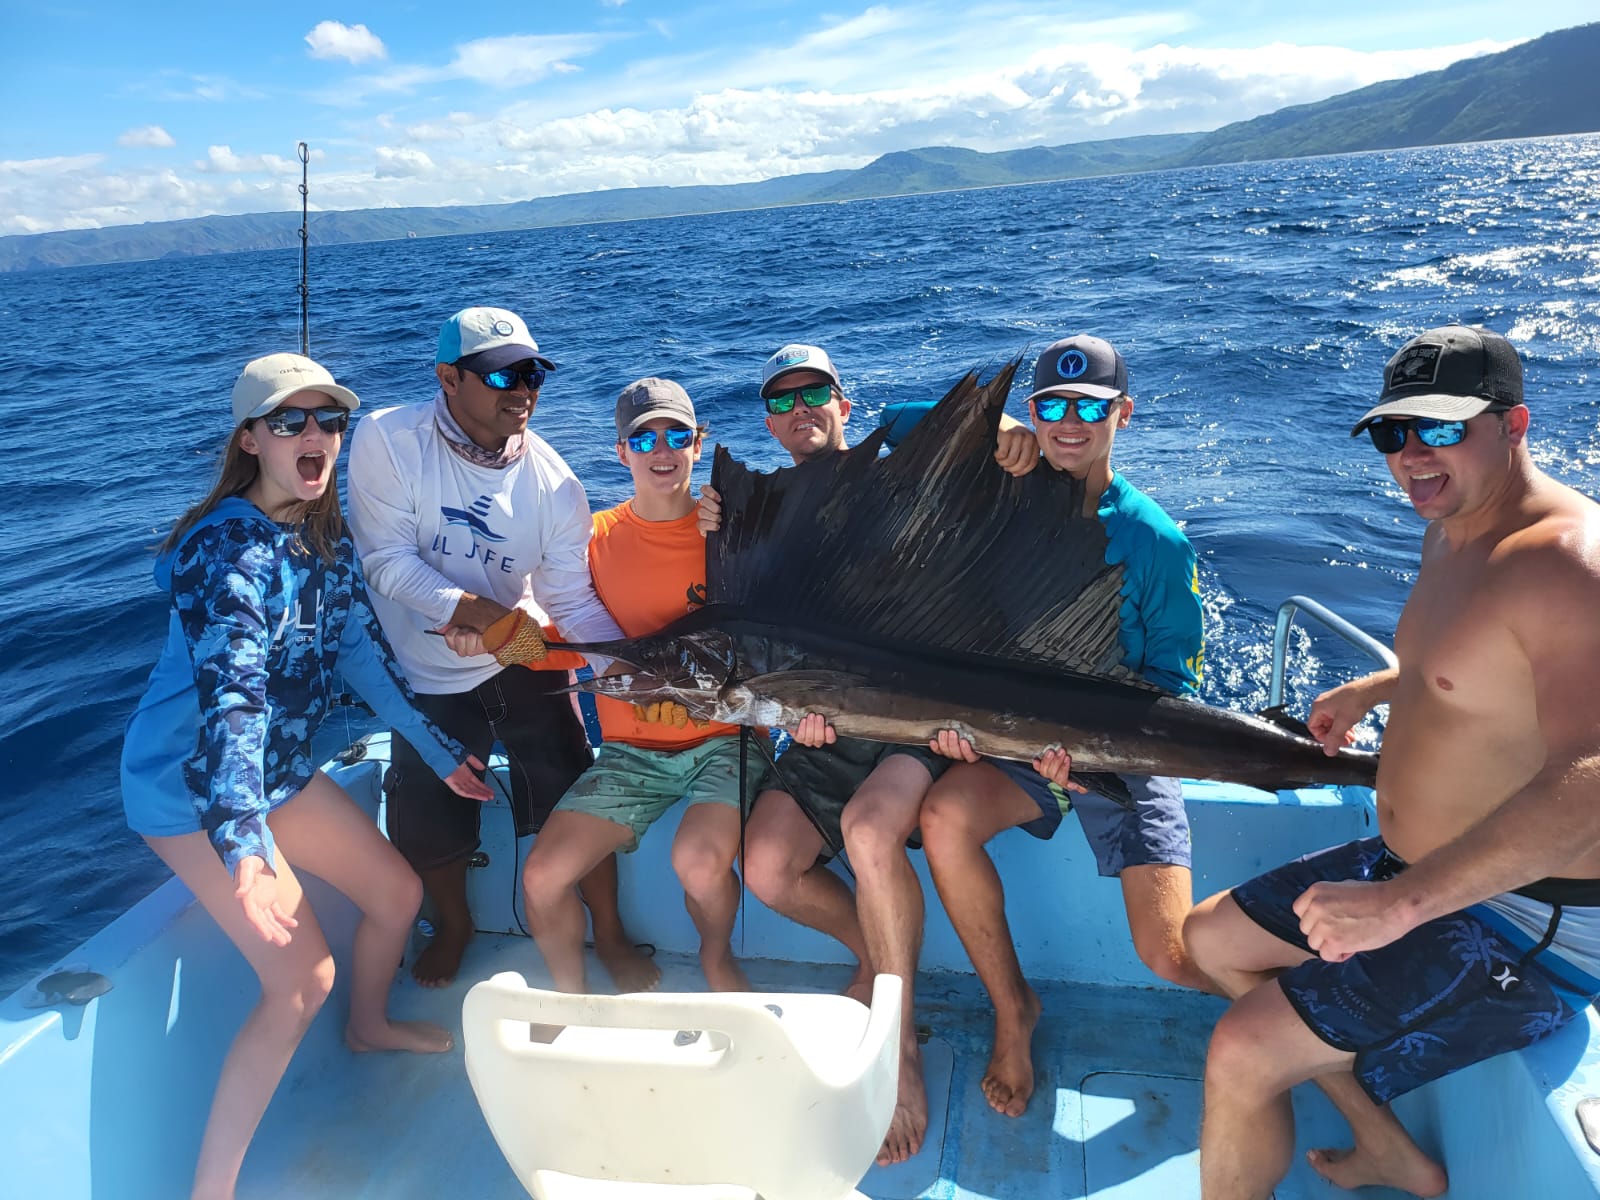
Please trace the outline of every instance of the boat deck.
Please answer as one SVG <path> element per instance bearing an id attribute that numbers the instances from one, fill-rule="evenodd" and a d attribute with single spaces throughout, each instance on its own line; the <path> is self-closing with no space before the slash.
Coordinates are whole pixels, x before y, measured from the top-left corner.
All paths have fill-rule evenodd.
<path id="1" fill-rule="evenodd" d="M 986 1000 L 973 977 L 938 971 L 919 978 L 919 1023 L 929 1035 L 923 1051 L 930 1095 L 930 1131 L 924 1150 L 906 1164 L 871 1170 L 859 1189 L 874 1200 L 1040 1197 L 1155 1198 L 1177 1200 L 1198 1195 L 1196 1147 L 1204 1044 L 1221 1002 L 1176 990 L 1049 983 L 1040 986 L 1045 1012 L 1035 1044 L 1039 1088 L 1025 1115 L 1012 1119 L 990 1110 L 978 1087 L 988 1057 L 989 1020 Z M 446 1195 L 511 1200 L 525 1195 L 491 1138 L 469 1086 L 459 1049 L 441 1057 L 386 1055 L 351 1059 L 337 1043 L 328 1041 L 299 1055 L 258 1136 L 241 1181 L 240 1200 L 293 1195 L 311 1200 L 395 1200 Z M 537 987 L 547 982 L 532 942 L 518 936 L 483 936 L 470 949 L 462 979 L 481 980 L 503 970 L 518 971 Z M 845 967 L 756 961 L 747 964 L 757 989 L 775 992 L 806 991 L 845 983 Z M 435 991 L 405 982 L 394 993 L 395 1015 L 435 1020 L 457 1029 L 466 982 Z M 1336 1144 L 1348 1137 L 1341 1121 L 1314 1090 L 1302 1088 L 1300 1120 L 1305 1145 Z M 664 989 L 700 991 L 698 967 L 687 955 L 662 955 Z M 1325 1197 L 1330 1191 L 1302 1162 L 1276 1193 L 1278 1200 Z"/>
<path id="2" fill-rule="evenodd" d="M 1044 1002 L 1034 1053 L 1039 1085 L 1025 1115 L 1014 1120 L 990 1110 L 978 1087 L 988 1059 L 992 1014 L 917 854 L 912 856 L 929 900 L 917 996 L 931 1114 L 927 1144 L 909 1163 L 869 1171 L 860 1188 L 872 1200 L 1091 1198 L 1095 1200 L 1187 1200 L 1199 1196 L 1196 1143 L 1205 1048 L 1222 1001 L 1159 984 L 1134 956 L 1116 881 L 1098 878 L 1082 835 L 1040 842 L 1014 831 L 991 843 L 1021 964 Z M 13 1194 L 77 1200 L 152 1200 L 187 1194 L 214 1083 L 228 1044 L 259 991 L 253 973 L 175 879 L 102 930 L 60 964 L 104 973 L 113 989 L 83 1006 L 28 1007 L 23 993 L 0 1001 L 0 1149 Z M 443 1056 L 352 1055 L 342 1043 L 353 907 L 311 877 L 306 892 L 342 967 L 333 995 L 293 1060 L 243 1164 L 240 1200 L 406 1200 L 441 1196 L 512 1200 L 525 1195 L 482 1119 L 458 1048 Z M 1600 1111 L 1600 1015 L 1521 1054 L 1496 1057 L 1403 1098 L 1395 1109 L 1422 1146 L 1448 1166 L 1455 1200 L 1600 1197 L 1600 1156 L 1584 1135 L 1582 1113 Z M 1202 896 L 1306 850 L 1363 834 L 1372 824 L 1370 797 L 1327 791 L 1264 793 L 1209 784 L 1185 783 L 1195 842 L 1195 895 Z M 478 934 L 452 987 L 424 990 L 402 971 L 390 1002 L 395 1017 L 434 1020 L 459 1034 L 462 1002 L 472 983 L 512 970 L 536 987 L 548 984 L 537 948 L 520 930 L 517 877 L 524 855 L 502 801 L 486 804 L 481 859 L 468 881 Z M 663 991 L 701 991 L 695 935 L 667 854 L 679 814 L 672 812 L 622 864 L 622 914 L 631 933 L 658 946 Z M 769 993 L 838 991 L 850 973 L 839 945 L 778 916 L 747 895 L 733 941 L 756 990 Z M 1347 1126 L 1313 1086 L 1295 1092 L 1300 1148 L 1346 1143 Z M 333 772 L 361 803 L 376 813 L 384 748 L 376 738 L 363 759 Z M 1339 1194 L 1298 1157 L 1276 1200 L 1320 1200 Z M 1390 1200 L 1399 1193 L 1366 1190 L 1365 1200 Z"/>

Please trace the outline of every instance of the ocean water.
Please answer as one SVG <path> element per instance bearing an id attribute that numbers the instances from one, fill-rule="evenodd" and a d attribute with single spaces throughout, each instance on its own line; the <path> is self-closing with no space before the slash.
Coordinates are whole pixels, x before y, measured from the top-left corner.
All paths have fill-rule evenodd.
<path id="1" fill-rule="evenodd" d="M 762 360 L 785 340 L 819 341 L 831 351 L 858 406 L 851 425 L 864 433 L 886 403 L 936 397 L 970 368 L 990 369 L 1073 331 L 1106 335 L 1126 353 L 1137 412 L 1116 446 L 1116 465 L 1181 521 L 1199 553 L 1208 627 L 1206 700 L 1245 709 L 1265 703 L 1273 611 L 1291 593 L 1316 596 L 1387 641 L 1413 577 L 1422 527 L 1369 442 L 1346 435 L 1376 392 L 1385 358 L 1414 332 L 1450 320 L 1485 323 L 1512 336 L 1525 356 L 1536 460 L 1555 476 L 1595 495 L 1600 439 L 1600 137 L 1591 136 L 1180 171 L 758 212 L 312 249 L 311 351 L 373 408 L 429 398 L 434 340 L 443 317 L 470 303 L 516 308 L 561 368 L 547 385 L 532 424 L 573 464 L 598 508 L 626 498 L 629 480 L 614 457 L 611 406 L 624 383 L 652 373 L 682 381 L 717 439 L 764 468 L 784 460 L 763 427 L 756 392 Z M 123 823 L 116 775 L 121 732 L 165 635 L 165 602 L 150 580 L 151 545 L 208 483 L 229 424 L 227 395 L 240 365 L 257 354 L 298 347 L 297 253 L 267 252 L 0 276 L 0 466 L 5 484 L 0 537 L 0 995 L 26 980 L 156 886 L 164 870 Z M 1365 668 L 1337 639 L 1296 633 L 1289 696 L 1301 712 L 1317 691 Z M 359 730 L 336 717 L 323 732 L 330 753 Z"/>

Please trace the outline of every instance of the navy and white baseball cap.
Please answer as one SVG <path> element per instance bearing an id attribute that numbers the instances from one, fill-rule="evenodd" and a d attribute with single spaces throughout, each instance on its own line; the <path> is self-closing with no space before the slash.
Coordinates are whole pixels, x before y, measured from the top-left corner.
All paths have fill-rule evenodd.
<path id="1" fill-rule="evenodd" d="M 1127 367 L 1122 355 L 1104 339 L 1088 335 L 1076 335 L 1058 340 L 1045 349 L 1036 362 L 1029 402 L 1044 396 L 1082 396 L 1111 399 L 1127 394 L 1128 386 Z"/>
<path id="2" fill-rule="evenodd" d="M 1422 417 L 1462 422 L 1489 410 L 1504 411 L 1523 403 L 1523 377 L 1520 359 L 1513 345 L 1501 335 L 1483 327 L 1449 325 L 1426 331 L 1405 344 L 1386 364 L 1379 403 L 1364 414 L 1351 431 L 1354 437 L 1374 421 L 1390 417 Z"/>
<path id="3" fill-rule="evenodd" d="M 267 355 L 253 360 L 246 365 L 233 387 L 231 401 L 235 425 L 266 416 L 291 397 L 302 392 L 315 392 L 327 395 L 346 410 L 359 408 L 359 399 L 351 390 L 336 383 L 328 370 L 308 357 L 293 353 L 284 352 Z"/>
<path id="4" fill-rule="evenodd" d="M 456 364 L 476 372 L 490 372 L 531 360 L 547 370 L 555 370 L 556 364 L 543 356 L 522 319 L 510 310 L 492 307 L 469 307 L 455 314 L 445 322 L 440 332 L 436 362 L 440 364 Z"/>
<path id="5" fill-rule="evenodd" d="M 813 371 L 826 376 L 834 387 L 843 390 L 838 374 L 826 352 L 817 346 L 805 344 L 789 344 L 781 348 L 766 361 L 763 371 L 761 394 L 763 398 L 771 397 L 776 386 L 785 376 L 802 371 Z"/>

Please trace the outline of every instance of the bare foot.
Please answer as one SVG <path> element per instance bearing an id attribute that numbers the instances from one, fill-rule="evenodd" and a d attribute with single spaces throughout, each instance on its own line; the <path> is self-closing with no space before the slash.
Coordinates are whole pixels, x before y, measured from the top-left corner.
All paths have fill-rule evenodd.
<path id="1" fill-rule="evenodd" d="M 466 948 L 472 937 L 472 931 L 456 932 L 440 928 L 417 957 L 410 972 L 420 986 L 436 988 L 447 986 L 455 980 Z"/>
<path id="2" fill-rule="evenodd" d="M 1004 1021 L 997 1014 L 991 1059 L 981 1084 L 985 1097 L 994 1109 L 1004 1115 L 1015 1117 L 1022 1115 L 1034 1090 L 1034 1071 L 1031 1059 L 1031 1038 L 1039 1017 L 1041 1005 L 1037 996 L 1030 987 L 1026 994 L 1025 1007 L 1020 1019 Z"/>
<path id="3" fill-rule="evenodd" d="M 453 1037 L 443 1028 L 430 1022 L 388 1021 L 382 1025 L 358 1031 L 353 1025 L 346 1026 L 345 1037 L 348 1048 L 358 1053 L 386 1051 L 402 1051 L 416 1053 L 441 1053 L 451 1050 L 454 1045 Z"/>
<path id="4" fill-rule="evenodd" d="M 1415 1144 L 1407 1141 L 1382 1152 L 1370 1152 L 1361 1146 L 1339 1149 L 1314 1149 L 1307 1152 L 1307 1161 L 1317 1173 L 1338 1187 L 1348 1189 L 1372 1185 L 1390 1186 L 1426 1198 L 1437 1197 L 1447 1189 L 1448 1182 L 1445 1170 L 1425 1155 Z"/>
<path id="5" fill-rule="evenodd" d="M 892 1165 L 909 1159 L 921 1149 L 928 1124 L 928 1108 L 919 1046 L 913 1037 L 909 1043 L 902 1043 L 897 1100 L 890 1126 L 876 1160 L 878 1165 Z"/>
<path id="6" fill-rule="evenodd" d="M 596 941 L 596 952 L 612 979 L 619 992 L 639 992 L 652 990 L 659 981 L 661 972 L 654 962 L 627 939 Z"/>
<path id="7" fill-rule="evenodd" d="M 870 967 L 864 963 L 859 963 L 851 979 L 842 990 L 842 994 L 851 998 L 870 1008 L 872 997 L 874 974 Z"/>
<path id="8" fill-rule="evenodd" d="M 724 947 L 714 954 L 702 948 L 700 962 L 708 987 L 714 992 L 748 992 L 752 990 L 749 979 L 736 958 L 728 947 Z"/>

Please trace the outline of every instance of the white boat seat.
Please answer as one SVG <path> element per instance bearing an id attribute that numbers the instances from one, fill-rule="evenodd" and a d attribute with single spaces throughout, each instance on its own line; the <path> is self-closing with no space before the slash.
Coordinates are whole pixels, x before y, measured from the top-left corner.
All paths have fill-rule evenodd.
<path id="1" fill-rule="evenodd" d="M 838 995 L 749 993 L 574 995 L 529 988 L 520 974 L 502 973 L 471 988 L 463 1005 L 466 1068 L 487 1124 L 518 1179 L 536 1200 L 591 1200 L 656 1197 L 672 1200 L 845 1200 L 871 1166 L 892 1118 L 897 1088 L 902 983 L 895 975 L 875 978 L 871 1008 Z M 565 1027 L 549 1044 L 529 1040 L 532 1023 Z"/>

